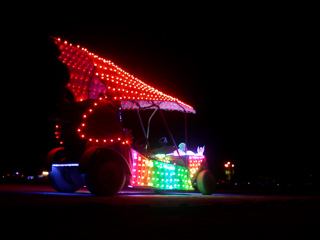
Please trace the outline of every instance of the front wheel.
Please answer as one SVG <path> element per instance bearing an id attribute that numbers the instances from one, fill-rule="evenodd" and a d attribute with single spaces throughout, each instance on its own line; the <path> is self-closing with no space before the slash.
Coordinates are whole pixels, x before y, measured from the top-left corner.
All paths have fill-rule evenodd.
<path id="1" fill-rule="evenodd" d="M 198 175 L 196 181 L 198 190 L 204 195 L 210 195 L 215 192 L 216 188 L 216 181 L 214 176 L 212 172 L 208 170 L 202 170 Z"/>
<path id="2" fill-rule="evenodd" d="M 115 159 L 104 159 L 104 157 L 96 158 L 98 159 L 93 159 L 92 165 L 90 167 L 87 174 L 84 175 L 84 181 L 87 189 L 92 193 L 96 195 L 105 196 L 110 196 L 114 195 L 120 191 L 123 187 L 125 183 L 126 177 L 125 171 L 122 165 Z"/>

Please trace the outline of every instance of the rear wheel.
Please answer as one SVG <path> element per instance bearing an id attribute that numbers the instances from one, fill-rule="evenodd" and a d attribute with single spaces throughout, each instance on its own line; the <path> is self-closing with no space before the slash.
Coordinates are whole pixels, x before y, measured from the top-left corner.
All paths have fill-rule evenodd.
<path id="1" fill-rule="evenodd" d="M 52 171 L 50 171 L 49 176 L 49 180 L 50 184 L 55 190 L 59 192 L 63 192 L 72 193 L 80 189 L 83 185 L 82 175 L 78 172 L 77 168 L 69 167 L 52 167 Z"/>
<path id="2" fill-rule="evenodd" d="M 196 181 L 198 190 L 204 195 L 210 195 L 215 192 L 216 188 L 216 181 L 214 176 L 212 172 L 208 170 L 202 170 L 198 175 Z"/>
<path id="3" fill-rule="evenodd" d="M 125 171 L 122 165 L 115 159 L 107 159 L 107 156 L 99 156 L 94 159 L 93 158 L 90 168 L 84 176 L 84 182 L 88 190 L 92 193 L 96 195 L 106 196 L 110 196 L 114 195 L 120 191 L 123 187 L 125 183 L 126 177 Z"/>

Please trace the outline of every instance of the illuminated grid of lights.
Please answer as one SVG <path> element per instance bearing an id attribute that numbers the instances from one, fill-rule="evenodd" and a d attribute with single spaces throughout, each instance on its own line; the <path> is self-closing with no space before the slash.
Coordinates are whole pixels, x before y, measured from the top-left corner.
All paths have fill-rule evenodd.
<path id="1" fill-rule="evenodd" d="M 196 175 L 200 168 L 204 162 L 205 157 L 202 155 L 203 156 L 192 155 L 194 156 L 189 156 L 189 163 L 190 177 L 193 179 Z"/>
<path id="2" fill-rule="evenodd" d="M 132 176 L 131 181 L 131 186 L 144 186 L 151 187 L 159 189 L 168 190 L 174 189 L 175 190 L 194 190 L 191 179 L 189 169 L 186 167 L 179 166 L 159 161 L 153 160 L 148 159 L 143 156 L 134 150 L 132 150 L 133 166 Z"/>
<path id="3" fill-rule="evenodd" d="M 132 110 L 142 108 L 159 108 L 172 111 L 175 110 L 184 112 L 195 113 L 195 111 L 191 106 L 184 103 L 179 100 L 164 93 L 148 85 L 122 69 L 109 60 L 104 59 L 95 54 L 90 52 L 86 49 L 79 46 L 73 46 L 72 44 L 59 38 L 54 40 L 61 51 L 60 59 L 68 68 L 70 72 L 70 79 L 67 87 L 73 92 L 76 102 L 88 99 L 97 99 L 100 93 L 105 94 L 112 100 L 120 100 L 124 110 L 128 109 Z"/>

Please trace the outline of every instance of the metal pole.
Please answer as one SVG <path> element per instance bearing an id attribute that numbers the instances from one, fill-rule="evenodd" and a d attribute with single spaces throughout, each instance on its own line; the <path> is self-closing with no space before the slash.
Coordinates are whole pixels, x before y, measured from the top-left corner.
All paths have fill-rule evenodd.
<path id="1" fill-rule="evenodd" d="M 159 107 L 159 111 L 165 125 L 172 141 L 174 145 L 179 156 L 180 156 L 180 154 L 178 148 L 171 132 L 164 116 L 161 109 Z"/>
<path id="2" fill-rule="evenodd" d="M 185 110 L 185 144 L 186 148 L 185 146 L 185 152 L 187 153 L 188 148 L 187 133 L 187 113 Z"/>
<path id="3" fill-rule="evenodd" d="M 147 135 L 146 133 L 147 138 L 149 138 L 149 134 L 150 124 L 152 118 L 158 109 L 156 108 L 153 112 L 149 118 L 147 128 Z"/>
<path id="4" fill-rule="evenodd" d="M 139 110 L 137 110 L 138 117 L 143 131 L 144 136 L 147 141 L 146 147 L 148 148 L 149 147 L 150 149 L 148 138 L 146 134 L 145 130 L 141 117 Z"/>

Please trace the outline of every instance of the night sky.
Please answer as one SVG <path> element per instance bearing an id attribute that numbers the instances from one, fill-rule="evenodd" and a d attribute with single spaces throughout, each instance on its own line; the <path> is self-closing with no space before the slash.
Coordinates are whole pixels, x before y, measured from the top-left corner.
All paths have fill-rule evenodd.
<path id="1" fill-rule="evenodd" d="M 282 176 L 287 175 L 293 178 L 310 174 L 318 174 L 319 163 L 317 126 L 318 120 L 318 93 L 316 85 L 318 78 L 315 74 L 315 47 L 316 37 L 313 16 L 302 11 L 293 10 L 288 6 L 246 8 L 248 6 L 180 6 L 173 8 L 168 6 L 125 8 L 115 7 L 105 8 L 80 6 L 75 9 L 55 7 L 52 11 L 46 10 L 36 18 L 29 21 L 30 15 L 20 20 L 18 26 L 6 28 L 9 52 L 4 55 L 8 60 L 11 76 L 3 88 L 13 93 L 9 106 L 6 103 L 6 112 L 13 108 L 16 113 L 6 116 L 6 125 L 10 132 L 7 137 L 12 159 L 1 159 L 3 167 L 13 167 L 40 166 L 46 154 L 54 144 L 54 138 L 49 119 L 54 109 L 54 101 L 59 83 L 50 81 L 50 71 L 47 66 L 51 56 L 48 52 L 48 35 L 54 36 L 86 48 L 104 58 L 109 59 L 128 72 L 150 85 L 193 106 L 197 110 L 197 115 L 189 115 L 189 148 L 194 150 L 199 146 L 206 146 L 206 153 L 211 168 L 219 174 L 222 170 L 224 161 L 233 161 L 236 165 L 238 174 L 247 175 Z M 17 98 L 21 100 L 18 104 L 11 101 Z"/>

